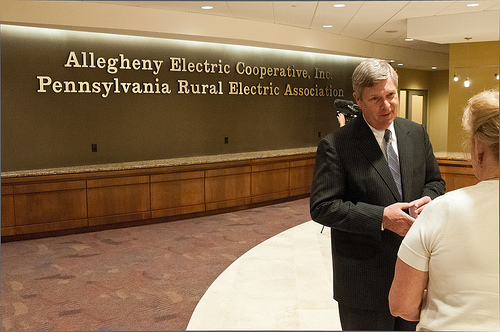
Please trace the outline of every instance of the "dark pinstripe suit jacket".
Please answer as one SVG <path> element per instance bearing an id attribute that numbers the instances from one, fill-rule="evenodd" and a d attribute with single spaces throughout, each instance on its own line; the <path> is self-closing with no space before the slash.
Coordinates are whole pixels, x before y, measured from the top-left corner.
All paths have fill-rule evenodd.
<path id="1" fill-rule="evenodd" d="M 310 200 L 311 215 L 313 220 L 331 228 L 333 267 L 334 297 L 339 303 L 355 308 L 374 310 L 388 309 L 388 294 L 393 277 L 396 258 L 402 237 L 388 230 L 381 230 L 384 208 L 398 201 L 398 192 L 387 163 L 373 134 L 362 116 L 352 120 L 345 126 L 331 133 L 321 140 L 318 147 Z M 424 196 L 429 196 L 433 199 L 445 192 L 445 186 L 427 134 L 422 126 L 406 119 L 396 118 L 394 124 L 397 139 L 401 170 L 403 194 L 403 201 L 409 202 Z"/>

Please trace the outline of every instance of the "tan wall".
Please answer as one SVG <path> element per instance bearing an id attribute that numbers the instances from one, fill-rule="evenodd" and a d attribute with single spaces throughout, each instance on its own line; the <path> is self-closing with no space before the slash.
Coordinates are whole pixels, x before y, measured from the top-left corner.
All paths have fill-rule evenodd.
<path id="1" fill-rule="evenodd" d="M 462 152 L 463 132 L 461 126 L 461 120 L 463 109 L 470 97 L 486 89 L 498 88 L 499 82 L 494 75 L 498 73 L 499 57 L 499 42 L 485 42 L 452 44 L 450 48 L 449 83 L 449 101 L 448 124 L 448 152 Z M 467 75 L 470 79 L 470 88 L 465 88 L 463 83 Z M 460 79 L 457 83 L 453 79 L 455 73 Z"/>
<path id="2" fill-rule="evenodd" d="M 448 125 L 447 127 L 448 119 L 449 92 L 448 89 L 448 71 L 438 71 L 432 73 L 432 79 L 430 83 L 429 100 L 429 109 L 427 121 L 428 121 L 428 132 L 433 146 L 434 152 L 444 152 L 448 151 L 447 147 L 448 139 Z"/>
<path id="3" fill-rule="evenodd" d="M 471 96 L 486 89 L 498 88 L 499 82 L 494 75 L 499 72 L 499 41 L 493 42 L 450 44 L 450 56 L 449 71 L 423 71 L 398 68 L 400 89 L 429 90 L 427 129 L 435 152 L 463 152 L 463 132 L 461 126 L 461 120 L 463 108 Z M 467 75 L 472 83 L 468 89 L 464 87 L 463 83 Z M 457 83 L 452 79 L 455 74 L 461 79 Z"/>
<path id="4" fill-rule="evenodd" d="M 429 90 L 431 71 L 414 70 L 410 69 L 398 68 L 397 70 L 399 77 L 399 89 Z"/>
<path id="5" fill-rule="evenodd" d="M 448 71 L 424 71 L 398 68 L 399 82 L 399 89 L 422 90 L 428 90 L 428 99 L 427 130 L 435 152 L 447 151 L 448 93 Z"/>

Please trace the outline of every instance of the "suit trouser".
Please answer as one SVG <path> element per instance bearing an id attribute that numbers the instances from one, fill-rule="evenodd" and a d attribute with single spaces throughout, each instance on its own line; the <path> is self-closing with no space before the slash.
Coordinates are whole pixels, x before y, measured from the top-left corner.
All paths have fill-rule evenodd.
<path id="1" fill-rule="evenodd" d="M 389 309 L 380 311 L 376 311 L 352 308 L 339 304 L 339 312 L 342 328 L 342 330 L 357 331 L 367 330 L 380 331 L 415 331 L 418 322 L 413 322 L 407 321 L 399 317 L 395 317 L 391 315 Z"/>

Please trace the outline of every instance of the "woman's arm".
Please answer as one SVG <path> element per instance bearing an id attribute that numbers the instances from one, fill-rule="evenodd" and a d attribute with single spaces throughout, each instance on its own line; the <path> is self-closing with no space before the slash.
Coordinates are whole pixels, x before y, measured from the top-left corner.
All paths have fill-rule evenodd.
<path id="1" fill-rule="evenodd" d="M 402 318 L 409 321 L 419 321 L 421 308 L 424 298 L 428 281 L 428 272 L 415 269 L 404 262 L 399 257 L 397 259 L 394 278 L 389 295 L 389 305 L 391 313 L 393 316 Z"/>

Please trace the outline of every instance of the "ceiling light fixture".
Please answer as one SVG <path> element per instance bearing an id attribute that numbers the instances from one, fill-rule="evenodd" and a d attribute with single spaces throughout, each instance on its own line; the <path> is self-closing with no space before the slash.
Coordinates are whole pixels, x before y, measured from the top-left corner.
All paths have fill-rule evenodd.
<path id="1" fill-rule="evenodd" d="M 412 38 L 405 38 L 405 41 L 410 42 L 410 41 L 414 41 L 414 39 Z"/>
<path id="2" fill-rule="evenodd" d="M 435 70 L 438 68 L 436 66 L 432 66 L 432 69 Z"/>
<path id="3" fill-rule="evenodd" d="M 207 6 L 202 6 L 201 9 L 208 10 L 213 9 L 213 6 L 205 5 Z"/>
<path id="4" fill-rule="evenodd" d="M 468 88 L 470 85 L 470 81 L 468 76 L 464 82 L 464 87 Z"/>
<path id="5" fill-rule="evenodd" d="M 453 79 L 456 83 L 459 79 L 458 76 L 456 74 L 456 67 L 454 67 L 454 75 Z"/>
<path id="6" fill-rule="evenodd" d="M 468 7 L 475 7 L 479 6 L 479 3 L 471 3 L 466 5 Z"/>
<path id="7" fill-rule="evenodd" d="M 331 28 L 334 26 L 332 25 L 323 25 L 323 28 Z"/>
<path id="8" fill-rule="evenodd" d="M 403 66 L 403 63 L 398 63 L 398 66 Z"/>
<path id="9" fill-rule="evenodd" d="M 333 6 L 336 8 L 341 8 L 345 7 L 345 4 L 334 4 Z"/>
<path id="10" fill-rule="evenodd" d="M 469 72 L 468 66 L 469 48 L 469 41 L 473 38 L 471 37 L 465 37 L 464 39 L 468 40 L 467 41 L 467 50 L 466 65 L 467 77 L 465 81 L 464 82 L 464 87 L 468 88 L 470 85 L 469 77 L 468 76 Z"/>

